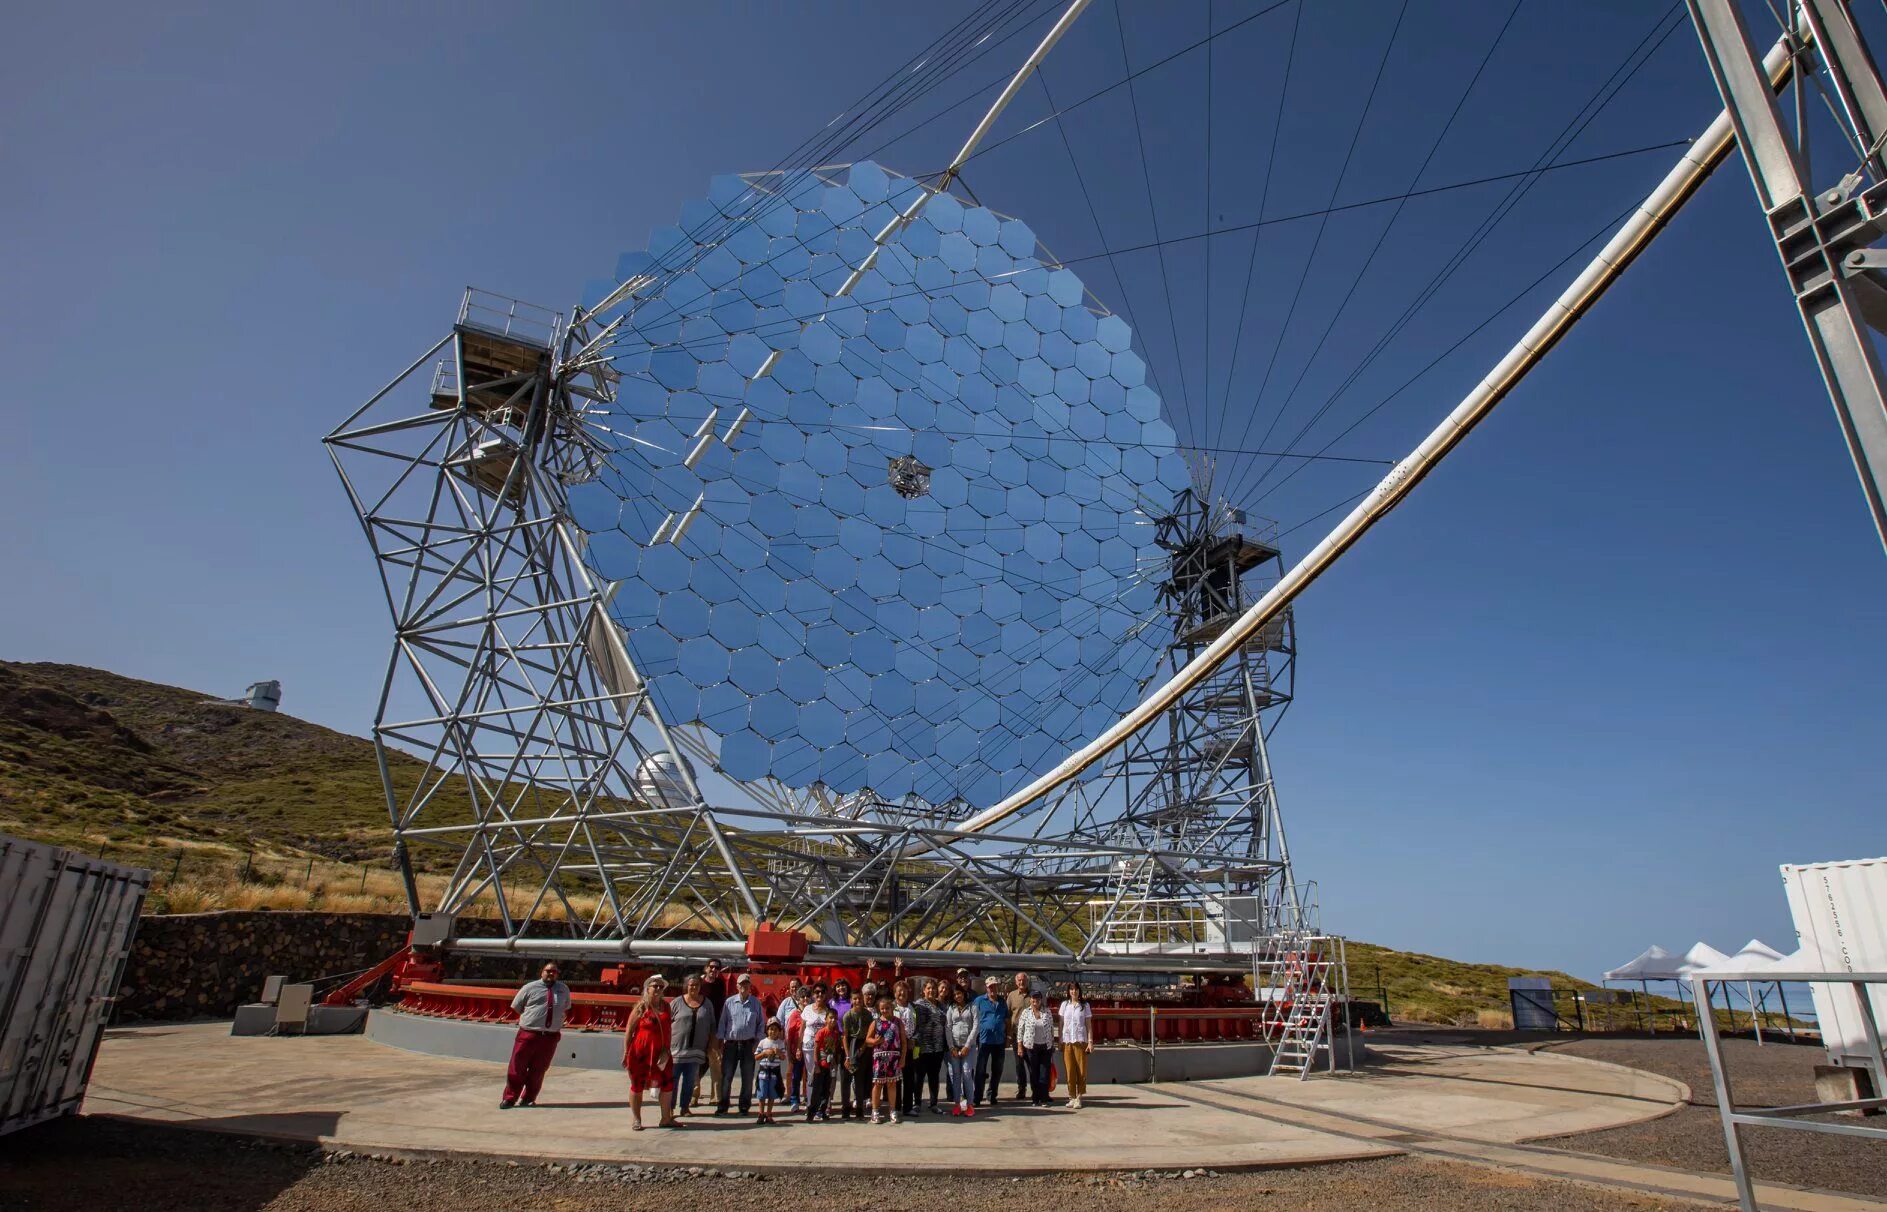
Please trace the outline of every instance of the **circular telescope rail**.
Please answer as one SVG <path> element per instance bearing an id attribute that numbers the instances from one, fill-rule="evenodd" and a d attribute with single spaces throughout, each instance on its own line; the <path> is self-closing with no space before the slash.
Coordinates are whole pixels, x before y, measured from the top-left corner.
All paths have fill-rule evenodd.
<path id="1" fill-rule="evenodd" d="M 1273 1003 L 1207 1007 L 1193 1007 L 1096 1001 L 1091 1017 L 1096 1043 L 1144 1044 L 1154 1040 L 1165 1043 L 1262 1041 L 1276 1036 L 1286 1007 Z M 404 985 L 395 1007 L 403 1013 L 466 1022 L 500 1024 L 515 1022 L 518 1014 L 510 1007 L 517 985 L 413 981 Z M 586 1031 L 622 1031 L 639 995 L 573 990 L 564 1029 Z"/>

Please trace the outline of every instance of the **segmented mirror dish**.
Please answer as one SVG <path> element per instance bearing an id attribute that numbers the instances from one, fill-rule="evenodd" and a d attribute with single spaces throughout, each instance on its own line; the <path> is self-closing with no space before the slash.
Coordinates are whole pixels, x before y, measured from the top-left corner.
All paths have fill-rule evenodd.
<path id="1" fill-rule="evenodd" d="M 656 286 L 604 312 L 622 381 L 596 421 L 613 453 L 600 476 L 569 491 L 593 570 L 617 586 L 611 606 L 667 721 L 700 724 L 719 739 L 719 765 L 730 777 L 985 805 L 1131 707 L 1168 641 L 1156 596 L 1162 561 L 1153 526 L 1189 477 L 1126 323 L 1089 296 L 1079 276 L 1046 257 L 1026 223 L 939 193 L 881 247 L 874 240 L 925 188 L 868 162 L 810 173 L 725 177 L 617 267 L 617 282 L 651 274 Z"/>

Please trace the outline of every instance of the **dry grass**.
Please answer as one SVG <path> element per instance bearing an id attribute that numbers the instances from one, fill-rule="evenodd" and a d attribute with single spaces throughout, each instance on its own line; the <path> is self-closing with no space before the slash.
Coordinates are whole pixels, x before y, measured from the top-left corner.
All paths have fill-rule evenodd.
<path id="1" fill-rule="evenodd" d="M 348 913 L 408 913 L 409 907 L 404 885 L 395 870 L 334 862 L 316 856 L 285 850 L 258 851 L 253 854 L 197 844 L 188 848 L 113 855 L 120 861 L 149 867 L 155 873 L 147 913 L 192 913 L 225 910 L 314 911 Z M 540 920 L 564 920 L 573 914 L 586 918 L 596 912 L 600 898 L 593 894 L 569 894 L 569 913 L 562 902 L 548 896 L 533 911 L 534 892 L 507 892 L 506 904 L 513 917 L 532 916 Z M 444 894 L 447 881 L 441 876 L 421 874 L 417 880 L 423 902 L 434 905 Z M 465 911 L 473 916 L 496 916 L 495 897 L 486 891 Z"/>
<path id="2" fill-rule="evenodd" d="M 230 910 L 313 911 L 353 913 L 405 913 L 409 911 L 403 891 L 360 893 L 281 884 L 246 883 L 232 878 L 213 882 L 189 880 L 163 885 L 154 893 L 147 908 L 150 912 L 176 914 Z"/>
<path id="3" fill-rule="evenodd" d="M 163 895 L 162 911 L 177 914 L 206 912 L 216 907 L 216 896 L 212 890 L 193 883 L 180 883 L 166 890 Z"/>
<path id="4" fill-rule="evenodd" d="M 1482 1009 L 1476 1013 L 1476 1025 L 1482 1029 L 1491 1030 L 1511 1030 L 1514 1026 L 1512 1014 L 1507 1011 L 1502 1011 Z"/>

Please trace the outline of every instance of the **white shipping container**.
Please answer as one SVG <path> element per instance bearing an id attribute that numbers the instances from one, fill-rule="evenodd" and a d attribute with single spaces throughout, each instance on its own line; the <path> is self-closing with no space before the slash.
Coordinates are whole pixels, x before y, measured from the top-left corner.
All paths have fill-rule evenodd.
<path id="1" fill-rule="evenodd" d="M 1806 958 L 1820 955 L 1819 963 L 1830 971 L 1887 972 L 1887 858 L 1782 866 L 1781 870 L 1791 914 Z M 1832 1064 L 1863 1066 L 1869 1064 L 1869 1049 L 1857 994 L 1852 985 L 1811 984 L 1815 1013 Z M 1887 987 L 1873 985 L 1868 992 L 1877 1024 L 1887 1032 Z"/>
<path id="2" fill-rule="evenodd" d="M 75 1111 L 82 1100 L 150 880 L 150 873 L 52 846 L 0 835 L 0 1134 Z"/>

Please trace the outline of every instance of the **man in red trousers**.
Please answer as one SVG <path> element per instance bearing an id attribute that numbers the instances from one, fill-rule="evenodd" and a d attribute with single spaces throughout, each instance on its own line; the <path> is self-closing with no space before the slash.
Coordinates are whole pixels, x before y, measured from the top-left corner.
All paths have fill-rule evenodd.
<path id="1" fill-rule="evenodd" d="M 510 1109 L 516 1105 L 533 1106 L 555 1054 L 565 1016 L 570 1004 L 570 988 L 559 980 L 559 970 L 554 961 L 544 964 L 540 979 L 524 984 L 513 998 L 512 1006 L 519 1014 L 519 1027 L 515 1039 L 499 1108 Z"/>

